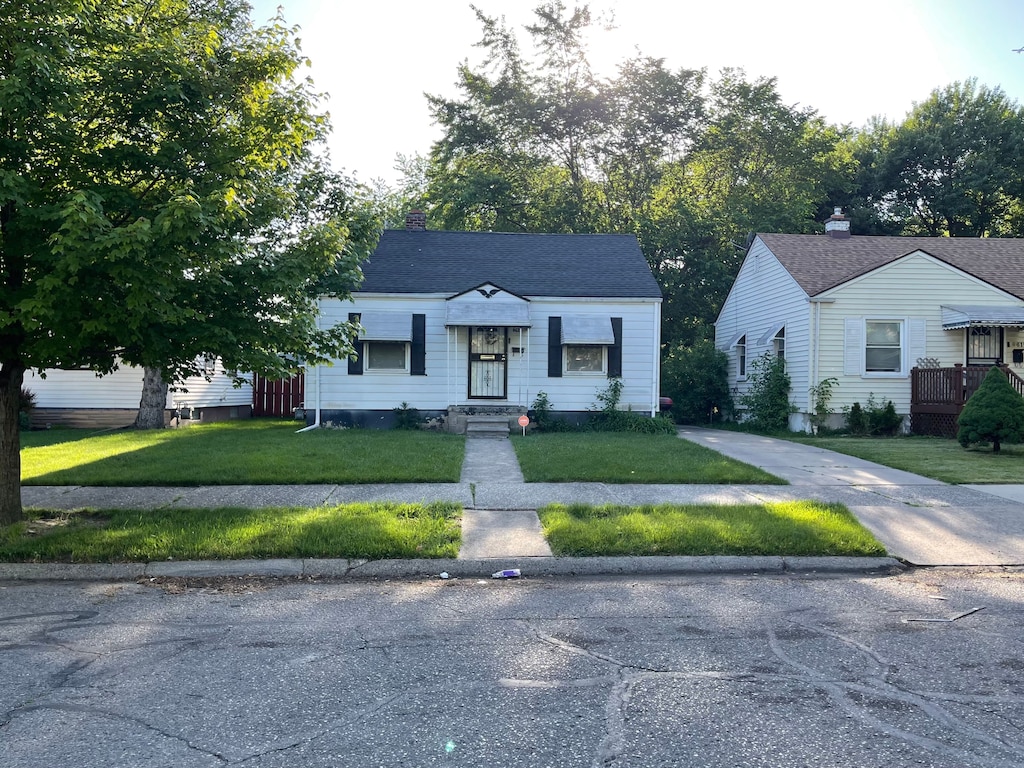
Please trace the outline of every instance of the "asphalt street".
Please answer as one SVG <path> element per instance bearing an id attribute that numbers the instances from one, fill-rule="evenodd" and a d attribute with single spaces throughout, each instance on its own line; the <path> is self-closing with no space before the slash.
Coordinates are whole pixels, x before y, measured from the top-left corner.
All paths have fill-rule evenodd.
<path id="1" fill-rule="evenodd" d="M 141 580 L 137 582 L 0 582 L 0 763 L 4 768 L 103 767 L 475 766 L 651 768 L 661 766 L 886 766 L 1024 766 L 1024 571 L 916 569 L 890 576 L 720 575 L 384 581 Z"/>

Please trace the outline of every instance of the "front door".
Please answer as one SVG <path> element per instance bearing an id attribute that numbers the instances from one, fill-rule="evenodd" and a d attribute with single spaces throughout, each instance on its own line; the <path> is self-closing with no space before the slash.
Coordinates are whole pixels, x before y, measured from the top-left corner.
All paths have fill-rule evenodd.
<path id="1" fill-rule="evenodd" d="M 484 399 L 505 399 L 507 379 L 507 342 L 506 329 L 502 327 L 470 327 L 469 383 L 469 397 Z"/>
<path id="2" fill-rule="evenodd" d="M 1001 327 L 989 327 L 973 326 L 968 329 L 967 366 L 991 366 L 1002 362 L 1002 353 L 1003 339 Z"/>

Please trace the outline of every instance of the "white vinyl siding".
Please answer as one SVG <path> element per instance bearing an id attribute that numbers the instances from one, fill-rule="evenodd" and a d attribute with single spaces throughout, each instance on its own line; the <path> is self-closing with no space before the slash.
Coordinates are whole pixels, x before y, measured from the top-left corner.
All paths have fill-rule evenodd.
<path id="1" fill-rule="evenodd" d="M 840 382 L 832 397 L 832 408 L 838 410 L 858 401 L 863 405 L 871 394 L 876 400 L 891 399 L 899 413 L 907 414 L 910 407 L 910 369 L 927 357 L 943 368 L 965 362 L 965 336 L 963 330 L 943 331 L 940 305 L 945 304 L 1008 304 L 1006 294 L 925 255 L 913 254 L 822 294 L 829 301 L 821 303 L 819 342 L 819 379 L 834 377 Z M 901 369 L 897 372 L 865 371 L 865 320 L 902 322 Z"/>
<path id="2" fill-rule="evenodd" d="M 45 378 L 33 372 L 26 373 L 23 385 L 36 395 L 36 406 L 40 408 L 69 409 L 138 409 L 141 397 L 143 373 L 142 369 L 122 365 L 118 370 L 101 377 L 90 371 L 47 370 Z M 168 392 L 167 407 L 172 408 L 176 402 L 186 403 L 193 408 L 252 405 L 253 395 L 251 384 L 245 384 L 237 389 L 226 374 L 220 361 L 216 360 L 208 369 L 212 378 L 208 382 L 204 376 L 189 377 L 176 388 Z"/>
<path id="3" fill-rule="evenodd" d="M 556 411 L 591 411 L 599 388 L 607 386 L 607 346 L 602 345 L 602 372 L 566 373 L 560 378 L 548 378 L 548 319 L 552 316 L 588 316 L 605 324 L 612 317 L 622 318 L 622 396 L 620 407 L 648 413 L 657 407 L 660 348 L 660 302 L 655 299 L 615 299 L 529 297 L 530 328 L 508 329 L 507 379 L 506 398 L 495 403 L 529 408 L 540 390 L 546 393 Z M 412 376 L 365 369 L 361 376 L 349 376 L 344 361 L 320 368 L 321 410 L 391 410 L 404 401 L 421 410 L 444 410 L 453 405 L 480 404 L 468 397 L 467 327 L 444 327 L 449 295 L 414 295 L 388 296 L 355 293 L 352 303 L 325 298 L 321 303 L 323 328 L 347 320 L 350 312 L 400 312 L 425 315 L 426 376 Z M 316 400 L 316 375 L 306 372 L 306 405 L 312 408 Z M 520 303 L 523 299 L 503 299 L 500 294 L 489 300 L 480 298 L 480 302 L 503 300 Z"/>
<path id="4" fill-rule="evenodd" d="M 751 246 L 716 322 L 715 344 L 730 358 L 730 379 L 735 399 L 741 396 L 749 386 L 748 374 L 752 362 L 765 353 L 776 354 L 781 350 L 787 362 L 787 370 L 791 379 L 791 399 L 802 411 L 807 408 L 809 381 L 810 310 L 807 295 L 758 237 Z M 731 346 L 739 336 L 746 336 L 745 373 L 740 374 L 738 353 Z"/>

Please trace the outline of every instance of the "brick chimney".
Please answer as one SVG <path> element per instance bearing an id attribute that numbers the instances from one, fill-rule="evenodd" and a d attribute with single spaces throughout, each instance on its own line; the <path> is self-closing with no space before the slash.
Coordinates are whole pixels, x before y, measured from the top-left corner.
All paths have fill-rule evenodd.
<path id="1" fill-rule="evenodd" d="M 851 224 L 847 217 L 843 215 L 841 207 L 835 207 L 834 212 L 825 223 L 825 232 L 827 236 L 837 239 L 845 239 L 851 236 L 850 228 Z"/>
<path id="2" fill-rule="evenodd" d="M 406 231 L 426 231 L 426 216 L 424 212 L 419 210 L 413 210 L 408 213 L 406 217 L 405 227 Z"/>

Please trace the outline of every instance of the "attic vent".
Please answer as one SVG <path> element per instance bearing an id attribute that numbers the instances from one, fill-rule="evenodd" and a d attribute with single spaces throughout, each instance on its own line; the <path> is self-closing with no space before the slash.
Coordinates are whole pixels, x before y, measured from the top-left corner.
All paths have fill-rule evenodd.
<path id="1" fill-rule="evenodd" d="M 406 217 L 405 229 L 408 231 L 426 231 L 426 216 L 423 211 L 415 210 L 409 212 Z"/>

